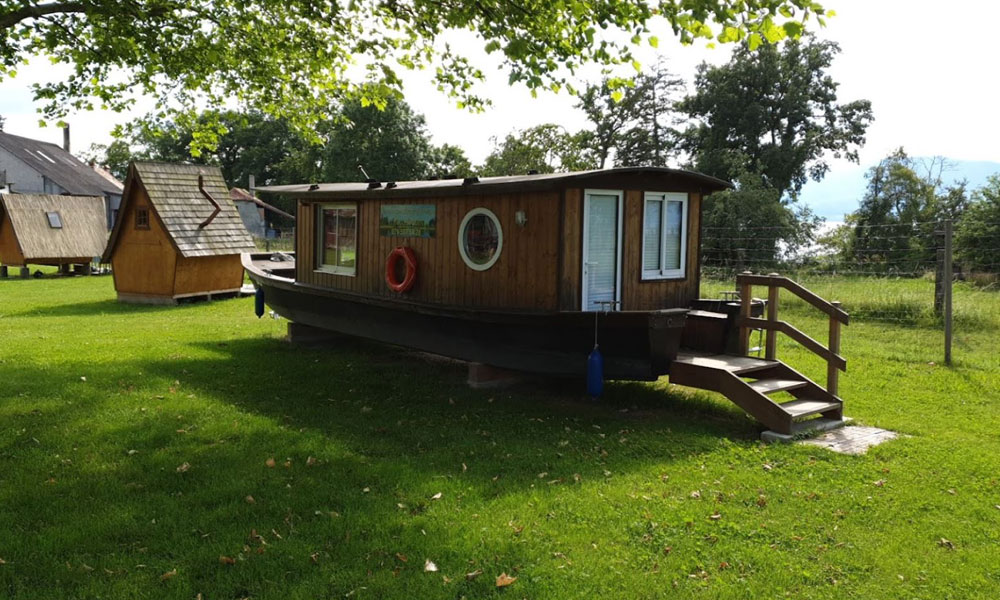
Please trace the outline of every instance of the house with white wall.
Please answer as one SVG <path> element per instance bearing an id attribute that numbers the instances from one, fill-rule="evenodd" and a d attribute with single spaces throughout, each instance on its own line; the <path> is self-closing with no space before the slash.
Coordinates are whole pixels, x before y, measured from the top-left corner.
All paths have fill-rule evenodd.
<path id="1" fill-rule="evenodd" d="M 121 202 L 123 185 L 109 173 L 82 161 L 69 152 L 69 132 L 67 127 L 64 131 L 64 146 L 14 135 L 0 131 L 0 188 L 10 193 L 85 196 L 96 196 L 104 199 L 106 228 L 111 230 Z"/>

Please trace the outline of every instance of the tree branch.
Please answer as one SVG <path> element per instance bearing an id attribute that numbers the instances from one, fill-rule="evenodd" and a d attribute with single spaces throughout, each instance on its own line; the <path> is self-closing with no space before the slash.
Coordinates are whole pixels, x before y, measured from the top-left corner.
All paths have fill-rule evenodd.
<path id="1" fill-rule="evenodd" d="M 27 5 L 15 10 L 0 14 L 0 30 L 8 29 L 27 19 L 39 18 L 45 16 L 53 14 L 84 13 L 94 8 L 82 2 L 56 2 L 54 3 L 38 5 Z"/>

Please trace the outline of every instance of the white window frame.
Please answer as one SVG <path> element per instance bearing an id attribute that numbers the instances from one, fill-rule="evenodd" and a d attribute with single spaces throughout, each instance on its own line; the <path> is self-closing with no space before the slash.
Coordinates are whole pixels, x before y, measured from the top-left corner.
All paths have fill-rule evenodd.
<path id="1" fill-rule="evenodd" d="M 325 273 L 352 277 L 356 276 L 358 260 L 358 224 L 360 213 L 360 203 L 356 202 L 318 203 L 315 208 L 316 214 L 316 239 L 314 247 L 316 254 L 316 266 L 315 271 Z M 322 263 L 325 243 L 324 238 L 325 234 L 323 216 L 323 210 L 328 209 L 341 209 L 344 208 L 354 208 L 356 212 L 355 220 L 355 267 L 346 267 Z"/>
<path id="2" fill-rule="evenodd" d="M 642 233 L 642 243 L 640 249 L 640 261 L 641 277 L 643 281 L 672 279 L 682 279 L 686 278 L 687 254 L 689 197 L 687 193 L 671 192 L 644 192 L 641 227 Z M 643 251 L 646 246 L 646 225 L 645 221 L 647 204 L 651 200 L 662 201 L 660 229 L 660 269 L 646 270 L 643 261 Z M 666 204 L 671 201 L 678 201 L 682 202 L 680 257 L 680 269 L 669 269 L 663 268 L 666 263 L 666 219 L 667 215 Z"/>
<path id="3" fill-rule="evenodd" d="M 581 254 L 582 258 L 581 263 L 581 311 L 590 311 L 589 304 L 587 278 L 588 278 L 589 246 L 587 242 L 589 238 L 589 200 L 592 195 L 611 195 L 617 197 L 617 218 L 616 277 L 615 300 L 618 304 L 612 310 L 621 310 L 622 288 L 622 275 L 623 259 L 622 255 L 623 241 L 624 190 L 584 189 L 582 245 Z"/>
<path id="4" fill-rule="evenodd" d="M 476 207 L 467 212 L 460 224 L 458 231 L 457 239 L 459 252 L 466 266 L 475 271 L 485 271 L 491 268 L 498 260 L 503 250 L 503 229 L 499 219 L 494 212 L 484 207 Z M 465 248 L 465 230 L 467 225 L 471 219 L 479 215 L 483 215 L 492 220 L 497 229 L 498 235 L 498 243 L 496 251 L 492 257 L 487 263 L 479 264 L 473 261 L 468 255 Z"/>

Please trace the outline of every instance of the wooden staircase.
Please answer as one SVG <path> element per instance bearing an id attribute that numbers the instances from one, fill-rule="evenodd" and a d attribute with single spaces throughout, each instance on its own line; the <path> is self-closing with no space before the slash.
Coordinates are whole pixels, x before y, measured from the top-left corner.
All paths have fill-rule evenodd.
<path id="1" fill-rule="evenodd" d="M 781 361 L 731 355 L 706 355 L 681 352 L 670 366 L 670 379 L 671 383 L 719 392 L 768 428 L 778 433 L 793 434 L 809 427 L 811 419 L 817 417 L 838 420 L 843 418 L 843 401 Z M 780 403 L 773 395 L 786 391 L 792 398 Z"/>
<path id="2" fill-rule="evenodd" d="M 740 355 L 681 352 L 671 364 L 669 373 L 671 382 L 721 393 L 775 433 L 790 435 L 815 426 L 821 419 L 834 424 L 843 422 L 843 401 L 837 396 L 839 371 L 846 371 L 846 360 L 838 354 L 840 343 L 840 326 L 848 324 L 848 315 L 836 302 L 828 302 L 791 280 L 774 274 L 762 275 L 744 273 L 736 277 L 740 298 L 739 337 Z M 829 347 L 825 346 L 786 322 L 778 320 L 779 289 L 787 290 L 829 316 Z M 822 387 L 776 358 L 776 339 L 779 331 L 827 361 L 827 388 Z M 766 319 L 751 317 L 752 285 L 763 285 L 769 287 Z M 766 330 L 765 359 L 747 356 L 751 329 Z M 775 395 L 787 391 L 786 401 L 777 401 Z"/>

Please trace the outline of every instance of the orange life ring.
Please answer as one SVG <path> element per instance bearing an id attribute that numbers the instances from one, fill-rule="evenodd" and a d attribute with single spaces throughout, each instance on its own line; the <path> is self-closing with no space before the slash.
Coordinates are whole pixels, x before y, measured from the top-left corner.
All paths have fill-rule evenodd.
<path id="1" fill-rule="evenodd" d="M 417 273 L 417 263 L 416 256 L 411 248 L 401 246 L 396 248 L 387 256 L 385 275 L 385 280 L 389 288 L 398 293 L 403 293 L 409 291 L 413 286 L 415 282 Z M 396 280 L 396 269 L 397 261 L 401 259 L 404 260 L 406 269 L 405 276 L 402 282 Z"/>

